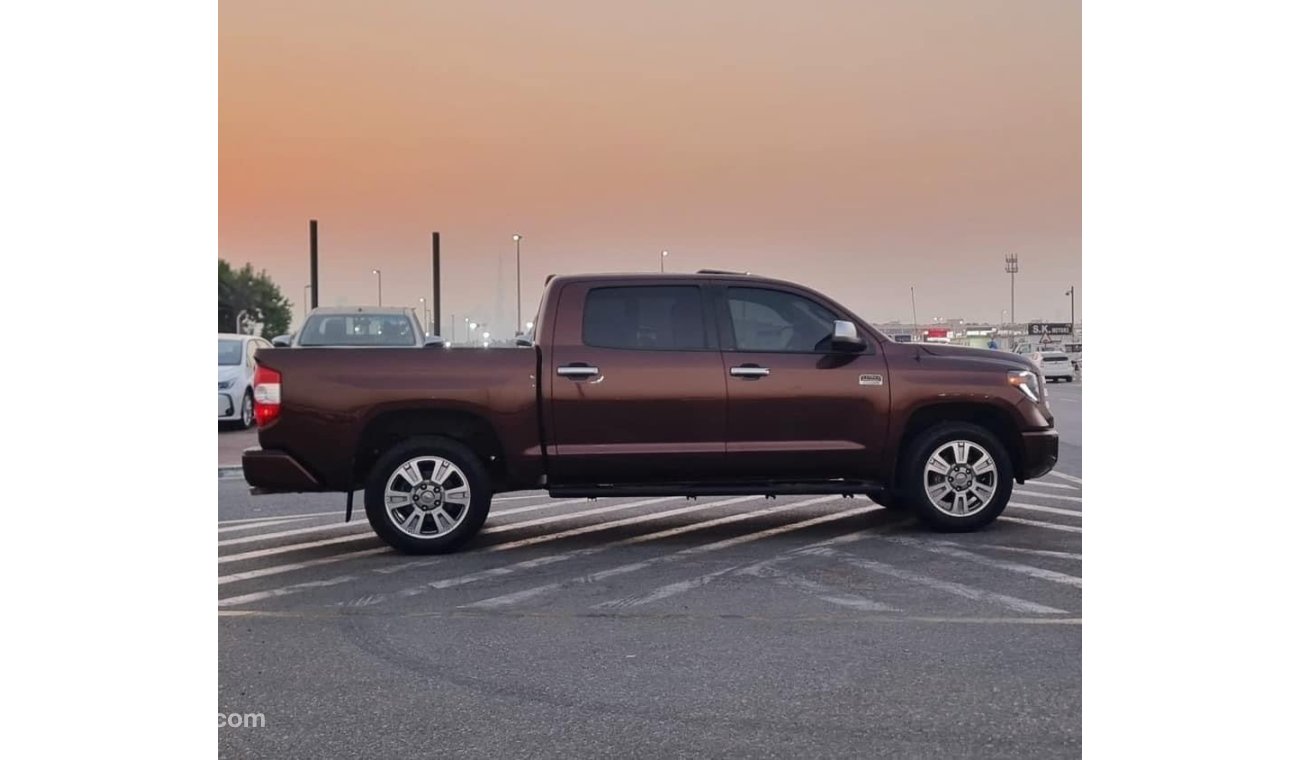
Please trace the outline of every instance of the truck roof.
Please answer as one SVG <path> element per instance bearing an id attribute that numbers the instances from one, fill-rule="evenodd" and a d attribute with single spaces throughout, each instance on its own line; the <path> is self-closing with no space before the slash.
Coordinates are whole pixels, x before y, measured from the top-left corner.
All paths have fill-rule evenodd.
<path id="1" fill-rule="evenodd" d="M 406 314 L 410 311 L 409 307 L 352 306 L 345 307 L 319 307 L 312 310 L 311 315 L 320 314 L 330 315 L 335 314 L 353 314 L 357 313 L 372 314 Z"/>
<path id="2" fill-rule="evenodd" d="M 676 280 L 694 282 L 705 280 L 759 282 L 777 284 L 798 285 L 782 280 L 744 273 L 725 272 L 718 270 L 704 270 L 694 273 L 672 273 L 640 272 L 555 275 L 550 281 L 560 284 L 573 282 L 646 280 L 669 281 Z"/>

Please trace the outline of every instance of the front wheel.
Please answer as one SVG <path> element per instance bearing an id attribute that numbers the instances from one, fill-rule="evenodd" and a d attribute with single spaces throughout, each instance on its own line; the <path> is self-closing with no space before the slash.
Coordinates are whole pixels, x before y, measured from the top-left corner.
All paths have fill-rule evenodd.
<path id="1" fill-rule="evenodd" d="M 1014 476 L 1010 457 L 1002 443 L 985 428 L 966 423 L 945 423 L 926 431 L 910 446 L 900 488 L 917 517 L 933 529 L 946 532 L 976 531 L 996 519 L 1005 508 L 1010 498 Z"/>
<path id="2" fill-rule="evenodd" d="M 241 403 L 240 418 L 236 424 L 239 430 L 246 430 L 252 427 L 254 423 L 254 401 L 252 391 L 250 388 L 244 395 Z"/>
<path id="3" fill-rule="evenodd" d="M 412 554 L 438 554 L 454 551 L 479 532 L 487 516 L 492 496 L 490 479 L 480 458 L 464 444 L 445 438 L 421 438 L 397 445 L 382 456 L 373 468 L 365 488 L 365 504 L 368 521 L 376 533 L 389 545 L 402 552 Z"/>

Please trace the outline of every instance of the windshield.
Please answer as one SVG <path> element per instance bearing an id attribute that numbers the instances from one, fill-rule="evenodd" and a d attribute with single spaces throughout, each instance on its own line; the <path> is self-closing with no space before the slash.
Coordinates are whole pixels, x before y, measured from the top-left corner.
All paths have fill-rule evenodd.
<path id="1" fill-rule="evenodd" d="M 219 339 L 219 355 L 218 362 L 219 366 L 230 366 L 240 364 L 242 359 L 242 341 L 231 339 Z"/>
<path id="2" fill-rule="evenodd" d="M 368 346 L 407 347 L 419 345 L 411 322 L 406 316 L 399 314 L 358 314 L 337 314 L 315 315 L 308 319 L 297 342 L 301 346 Z"/>

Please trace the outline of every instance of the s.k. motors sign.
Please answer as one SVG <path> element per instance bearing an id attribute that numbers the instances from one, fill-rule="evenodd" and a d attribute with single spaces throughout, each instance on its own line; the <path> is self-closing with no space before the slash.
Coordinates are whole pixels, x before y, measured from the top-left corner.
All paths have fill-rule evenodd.
<path id="1" fill-rule="evenodd" d="M 1068 323 L 1044 323 L 1038 322 L 1028 324 L 1029 335 L 1070 335 L 1072 326 Z"/>

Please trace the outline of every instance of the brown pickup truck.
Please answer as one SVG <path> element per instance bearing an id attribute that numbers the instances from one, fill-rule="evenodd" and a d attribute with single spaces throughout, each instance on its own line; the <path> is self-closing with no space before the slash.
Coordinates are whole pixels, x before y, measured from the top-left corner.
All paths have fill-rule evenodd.
<path id="1" fill-rule="evenodd" d="M 544 487 L 552 496 L 865 494 L 889 508 L 909 510 L 938 531 L 972 531 L 993 521 L 1008 503 L 1013 483 L 1045 475 L 1057 462 L 1058 442 L 1042 376 L 1026 357 L 983 349 L 893 342 L 835 301 L 797 284 L 746 275 L 710 272 L 695 274 L 555 276 L 546 283 L 533 335 L 515 347 L 342 350 L 294 348 L 259 351 L 254 386 L 260 447 L 243 453 L 243 471 L 255 493 L 330 491 L 348 493 L 363 489 L 368 522 L 386 542 L 407 553 L 449 552 L 474 536 L 486 520 L 494 493 Z"/>

